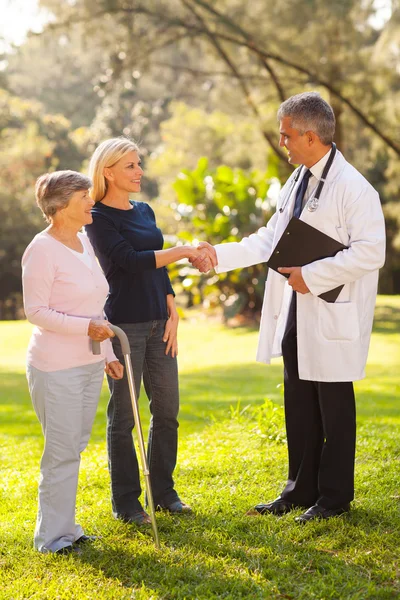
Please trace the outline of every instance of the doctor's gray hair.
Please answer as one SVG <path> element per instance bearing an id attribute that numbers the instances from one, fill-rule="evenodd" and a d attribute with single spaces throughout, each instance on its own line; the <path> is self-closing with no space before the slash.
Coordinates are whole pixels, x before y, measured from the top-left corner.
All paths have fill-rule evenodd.
<path id="1" fill-rule="evenodd" d="M 335 131 L 335 116 L 332 107 L 316 92 L 306 92 L 292 96 L 280 105 L 277 115 L 279 121 L 286 117 L 291 117 L 291 126 L 303 134 L 307 131 L 313 131 L 320 139 L 323 145 L 328 145 L 332 143 Z"/>

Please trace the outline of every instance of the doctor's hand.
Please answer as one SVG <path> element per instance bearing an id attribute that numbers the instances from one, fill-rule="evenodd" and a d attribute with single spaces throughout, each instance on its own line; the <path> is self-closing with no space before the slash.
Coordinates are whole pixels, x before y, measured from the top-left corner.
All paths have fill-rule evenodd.
<path id="1" fill-rule="evenodd" d="M 278 268 L 278 271 L 283 274 L 289 274 L 288 283 L 292 287 L 294 291 L 304 294 L 311 293 L 305 282 L 302 276 L 301 267 L 284 267 L 282 268 Z"/>
<path id="2" fill-rule="evenodd" d="M 213 268 L 218 264 L 217 254 L 213 246 L 207 242 L 201 242 L 197 248 L 198 252 L 198 256 L 190 260 L 190 261 L 194 267 L 200 270 L 200 272 L 207 272 Z"/>
<path id="3" fill-rule="evenodd" d="M 193 249 L 192 254 L 188 257 L 191 264 L 196 268 L 202 273 L 206 273 L 212 269 L 212 265 L 211 261 L 207 252 L 203 250 L 203 251 L 198 247 Z"/>

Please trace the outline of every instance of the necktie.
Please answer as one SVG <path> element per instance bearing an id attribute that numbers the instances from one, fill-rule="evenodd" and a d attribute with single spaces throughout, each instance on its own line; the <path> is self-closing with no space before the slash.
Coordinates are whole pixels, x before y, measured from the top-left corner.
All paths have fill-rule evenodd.
<path id="1" fill-rule="evenodd" d="M 303 201 L 305 193 L 307 189 L 309 180 L 311 175 L 312 175 L 311 170 L 307 169 L 296 192 L 296 196 L 293 214 L 293 216 L 299 218 L 301 214 L 303 206 Z"/>

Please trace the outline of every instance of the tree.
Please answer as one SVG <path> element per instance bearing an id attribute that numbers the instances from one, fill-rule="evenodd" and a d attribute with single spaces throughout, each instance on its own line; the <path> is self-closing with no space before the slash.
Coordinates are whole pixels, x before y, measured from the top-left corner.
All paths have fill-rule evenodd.
<path id="1" fill-rule="evenodd" d="M 385 117 L 377 106 L 376 114 L 370 107 L 370 99 L 379 100 L 374 86 L 370 85 L 377 73 L 371 61 L 374 44 L 378 35 L 368 21 L 374 10 L 374 4 L 356 0 L 348 0 L 327 4 L 325 0 L 303 1 L 300 7 L 294 0 L 284 0 L 278 4 L 270 0 L 254 0 L 251 12 L 246 3 L 235 0 L 220 0 L 217 8 L 204 0 L 135 1 L 115 0 L 100 3 L 87 0 L 78 0 L 71 6 L 60 5 L 52 0 L 42 0 L 42 4 L 54 11 L 60 22 L 50 26 L 50 30 L 57 31 L 83 23 L 90 24 L 88 34 L 95 29 L 97 39 L 112 26 L 113 36 L 110 57 L 110 69 L 114 72 L 111 60 L 123 56 L 118 65 L 117 76 L 141 64 L 154 67 L 160 64 L 178 71 L 201 75 L 198 68 L 198 58 L 210 66 L 208 75 L 216 86 L 222 69 L 233 79 L 259 125 L 265 138 L 278 155 L 282 156 L 269 122 L 274 120 L 276 104 L 295 89 L 311 86 L 326 90 L 337 112 L 339 137 L 342 143 L 341 114 L 346 110 L 400 156 L 400 148 L 395 137 L 385 132 Z M 181 49 L 181 59 L 174 64 L 167 62 L 173 47 Z M 365 86 L 360 86 L 360 72 Z M 309 53 L 310 43 L 314 51 Z"/>

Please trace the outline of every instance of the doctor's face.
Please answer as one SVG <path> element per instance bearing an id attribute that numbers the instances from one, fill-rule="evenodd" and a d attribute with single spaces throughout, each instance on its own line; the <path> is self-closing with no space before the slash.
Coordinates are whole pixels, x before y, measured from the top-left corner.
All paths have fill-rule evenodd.
<path id="1" fill-rule="evenodd" d="M 306 132 L 302 133 L 297 129 L 291 127 L 291 117 L 284 117 L 280 122 L 280 137 L 279 144 L 281 147 L 285 147 L 288 153 L 288 163 L 297 165 L 302 164 L 306 166 L 311 166 L 307 164 L 310 160 L 310 142 Z"/>

